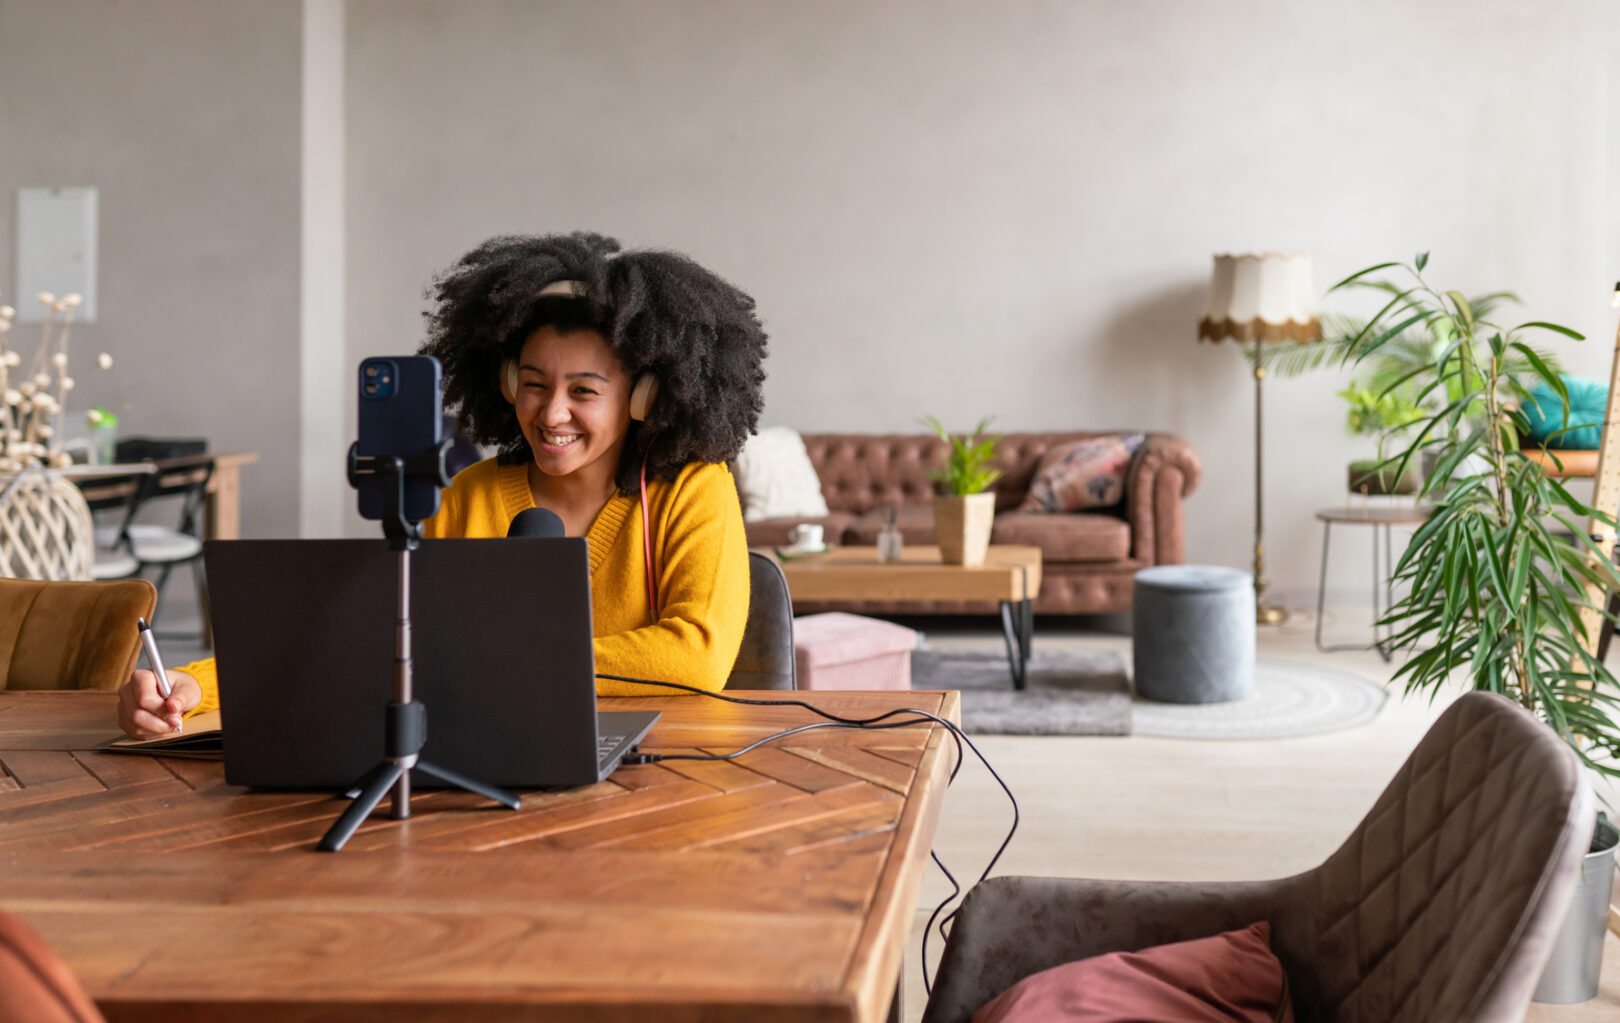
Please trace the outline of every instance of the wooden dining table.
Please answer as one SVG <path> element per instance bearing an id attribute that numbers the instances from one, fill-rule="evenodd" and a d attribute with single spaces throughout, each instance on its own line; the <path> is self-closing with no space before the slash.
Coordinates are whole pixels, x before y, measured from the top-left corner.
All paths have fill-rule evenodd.
<path id="1" fill-rule="evenodd" d="M 88 692 L 0 692 L 0 903 L 53 945 L 111 1021 L 487 1020 L 866 1021 L 897 1019 L 900 964 L 956 746 L 937 723 L 878 731 L 821 729 L 792 736 L 731 761 L 673 761 L 624 767 L 593 787 L 525 793 L 520 811 L 497 810 L 459 791 L 418 792 L 410 819 L 371 818 L 341 853 L 317 853 L 314 843 L 345 804 L 329 792 L 253 792 L 225 784 L 221 763 L 96 752 L 113 730 L 114 695 Z M 608 700 L 615 709 L 656 709 L 664 713 L 642 748 L 648 752 L 724 752 L 818 717 L 785 701 L 798 696 L 842 716 L 868 716 L 909 706 L 957 720 L 955 692 L 746 693 L 764 706 L 739 706 L 692 696 Z"/>
<path id="2" fill-rule="evenodd" d="M 211 461 L 214 469 L 209 479 L 204 507 L 203 539 L 240 539 L 241 495 L 240 471 L 243 466 L 257 462 L 260 456 L 255 452 L 225 452 L 156 460 L 125 465 L 78 466 L 65 470 L 65 475 L 79 477 L 77 484 L 87 500 L 93 502 L 126 499 L 136 490 L 135 475 L 181 471 Z"/>

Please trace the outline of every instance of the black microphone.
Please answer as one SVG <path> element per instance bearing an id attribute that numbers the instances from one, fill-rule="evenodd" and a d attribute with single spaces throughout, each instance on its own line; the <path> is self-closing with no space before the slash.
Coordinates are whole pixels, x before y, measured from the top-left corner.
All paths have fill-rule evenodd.
<path id="1" fill-rule="evenodd" d="M 506 538 L 563 538 L 567 534 L 561 518 L 548 509 L 536 507 L 522 511 L 514 517 L 509 526 Z"/>

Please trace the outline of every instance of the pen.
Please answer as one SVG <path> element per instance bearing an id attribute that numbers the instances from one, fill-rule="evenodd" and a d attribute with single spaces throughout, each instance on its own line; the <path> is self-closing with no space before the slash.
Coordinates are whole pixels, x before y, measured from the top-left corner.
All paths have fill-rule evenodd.
<path id="1" fill-rule="evenodd" d="M 168 681 L 153 633 L 144 618 L 137 619 L 140 638 L 149 664 L 156 676 L 160 693 L 166 701 L 171 695 L 172 689 Z"/>

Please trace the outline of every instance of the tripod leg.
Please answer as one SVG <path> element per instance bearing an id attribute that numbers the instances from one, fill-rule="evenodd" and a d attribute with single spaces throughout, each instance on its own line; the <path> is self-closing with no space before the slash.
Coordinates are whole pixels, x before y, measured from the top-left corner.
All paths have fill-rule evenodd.
<path id="1" fill-rule="evenodd" d="M 359 798 L 363 791 L 368 787 L 378 774 L 388 766 L 386 761 L 370 769 L 350 786 L 344 793 L 345 798 L 352 799 Z"/>
<path id="2" fill-rule="evenodd" d="M 343 846 L 389 791 L 403 771 L 403 767 L 396 763 L 389 762 L 379 766 L 365 789 L 350 804 L 319 842 L 318 849 L 322 851 L 337 851 Z"/>
<path id="3" fill-rule="evenodd" d="M 519 809 L 520 801 L 518 797 L 502 789 L 473 780 L 457 773 L 420 760 L 415 764 L 415 770 L 439 779 L 456 787 L 484 797 L 514 810 Z"/>

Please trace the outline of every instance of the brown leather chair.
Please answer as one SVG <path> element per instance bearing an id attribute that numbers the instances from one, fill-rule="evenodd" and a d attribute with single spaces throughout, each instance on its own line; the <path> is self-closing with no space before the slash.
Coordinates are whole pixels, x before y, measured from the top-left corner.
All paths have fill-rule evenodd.
<path id="1" fill-rule="evenodd" d="M 43 941 L 14 917 L 0 913 L 0 1023 L 99 1023 L 104 1019 L 87 994 L 65 965 Z"/>
<path id="2" fill-rule="evenodd" d="M 758 552 L 749 552 L 750 600 L 748 617 L 739 653 L 727 682 L 727 689 L 755 689 L 793 690 L 797 688 L 792 606 L 785 574 L 776 560 Z"/>
<path id="3" fill-rule="evenodd" d="M 130 676 L 140 647 L 136 619 L 151 616 L 156 602 L 156 590 L 150 582 L 140 579 L 92 582 L 79 582 L 0 579 L 0 689 L 21 690 L 83 689 L 114 690 Z"/>
<path id="4" fill-rule="evenodd" d="M 1593 797 L 1574 753 L 1546 726 L 1502 696 L 1470 692 L 1439 718 L 1351 837 L 1322 866 L 1291 878 L 1259 882 L 1166 884 L 1025 877 L 992 878 L 970 891 L 950 934 L 923 1023 L 965 1023 L 981 1005 L 1029 974 L 1080 959 L 1211 935 L 1265 920 L 1272 924 L 1272 947 L 1286 969 L 1299 1023 L 1497 1023 L 1522 1019 L 1577 881 L 1594 825 Z"/>

